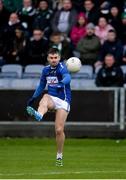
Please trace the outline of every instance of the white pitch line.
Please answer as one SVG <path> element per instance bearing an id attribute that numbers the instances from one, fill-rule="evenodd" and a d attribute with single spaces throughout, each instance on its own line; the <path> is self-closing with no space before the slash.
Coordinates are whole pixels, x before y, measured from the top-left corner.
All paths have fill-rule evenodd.
<path id="1" fill-rule="evenodd" d="M 126 171 L 119 170 L 115 171 L 106 171 L 108 170 L 104 171 L 106 170 L 102 171 L 103 170 L 99 171 L 101 170 L 98 170 L 94 171 L 71 171 L 67 172 L 63 171 L 65 172 L 61 171 L 60 172 L 56 171 L 48 172 L 34 173 L 10 173 L 6 174 L 8 173 L 3 174 L 5 173 L 0 173 L 0 176 L 27 176 L 32 175 L 32 176 L 47 175 L 53 175 L 68 174 L 87 174 L 85 173 L 89 174 L 92 174 L 97 173 L 95 174 L 104 173 L 104 174 L 108 173 L 106 174 L 110 173 L 108 174 L 114 173 L 118 174 L 119 173 L 126 173 Z"/>

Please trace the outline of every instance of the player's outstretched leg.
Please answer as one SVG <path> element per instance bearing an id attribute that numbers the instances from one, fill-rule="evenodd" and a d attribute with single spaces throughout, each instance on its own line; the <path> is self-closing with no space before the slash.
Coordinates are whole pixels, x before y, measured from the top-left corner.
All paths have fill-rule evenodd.
<path id="1" fill-rule="evenodd" d="M 56 165 L 57 166 L 63 166 L 63 149 L 65 138 L 64 129 L 64 125 L 67 118 L 68 112 L 67 112 L 63 109 L 58 109 L 56 112 L 55 128 L 56 135 L 57 149 Z"/>

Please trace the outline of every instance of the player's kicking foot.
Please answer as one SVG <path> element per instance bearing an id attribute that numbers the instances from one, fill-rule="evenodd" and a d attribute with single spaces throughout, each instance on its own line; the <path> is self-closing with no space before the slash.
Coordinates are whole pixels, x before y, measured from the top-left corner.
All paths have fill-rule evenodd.
<path id="1" fill-rule="evenodd" d="M 27 106 L 27 112 L 30 116 L 34 116 L 37 121 L 41 121 L 42 119 L 42 115 L 40 113 L 30 106 Z"/>
<path id="2" fill-rule="evenodd" d="M 56 166 L 63 166 L 63 160 L 61 158 L 57 158 L 59 159 L 56 159 Z"/>

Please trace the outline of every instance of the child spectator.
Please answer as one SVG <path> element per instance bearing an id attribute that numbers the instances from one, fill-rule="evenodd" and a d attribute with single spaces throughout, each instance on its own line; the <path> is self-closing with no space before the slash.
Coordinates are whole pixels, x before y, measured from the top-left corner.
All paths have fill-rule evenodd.
<path id="1" fill-rule="evenodd" d="M 95 28 L 95 35 L 99 37 L 101 43 L 102 45 L 107 38 L 108 31 L 111 29 L 113 29 L 113 28 L 109 23 L 108 25 L 107 21 L 105 17 L 100 17 L 98 21 L 98 24 Z"/>
<path id="2" fill-rule="evenodd" d="M 79 13 L 79 15 L 77 17 L 77 23 L 72 29 L 70 35 L 71 40 L 74 46 L 76 47 L 76 46 L 80 39 L 86 35 L 86 28 L 87 20 L 84 13 Z"/>

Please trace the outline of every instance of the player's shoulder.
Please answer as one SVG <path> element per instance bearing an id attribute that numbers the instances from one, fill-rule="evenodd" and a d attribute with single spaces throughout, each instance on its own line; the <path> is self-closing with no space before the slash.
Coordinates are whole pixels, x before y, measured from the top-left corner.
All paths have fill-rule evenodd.
<path id="1" fill-rule="evenodd" d="M 45 71 L 50 69 L 51 66 L 49 65 L 45 65 L 47 66 L 44 66 L 43 70 Z"/>
<path id="2" fill-rule="evenodd" d="M 43 69 L 43 73 L 46 74 L 50 69 L 50 65 L 46 65 Z"/>
<path id="3" fill-rule="evenodd" d="M 69 73 L 66 65 L 64 62 L 60 62 L 59 65 L 59 69 L 61 73 Z"/>
<path id="4" fill-rule="evenodd" d="M 64 62 L 60 62 L 59 65 L 60 68 L 62 69 L 66 68 L 66 64 Z"/>

